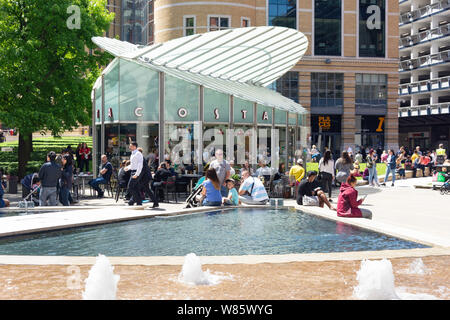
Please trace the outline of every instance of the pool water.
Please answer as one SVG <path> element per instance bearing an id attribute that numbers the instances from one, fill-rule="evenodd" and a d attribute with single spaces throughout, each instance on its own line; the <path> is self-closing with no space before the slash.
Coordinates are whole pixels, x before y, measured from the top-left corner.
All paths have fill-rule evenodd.
<path id="1" fill-rule="evenodd" d="M 424 248 L 424 245 L 369 231 L 343 223 L 332 221 L 294 210 L 256 209 L 232 209 L 170 217 L 153 218 L 95 226 L 70 229 L 2 239 L 0 241 L 0 255 L 55 255 L 78 256 L 95 256 L 100 253 L 109 256 L 183 256 L 192 252 L 198 255 L 253 255 L 332 252 Z"/>

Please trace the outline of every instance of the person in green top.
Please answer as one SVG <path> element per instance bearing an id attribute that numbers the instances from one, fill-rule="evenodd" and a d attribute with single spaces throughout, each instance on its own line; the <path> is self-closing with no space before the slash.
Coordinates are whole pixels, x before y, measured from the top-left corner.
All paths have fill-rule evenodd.
<path id="1" fill-rule="evenodd" d="M 239 204 L 239 196 L 237 191 L 235 188 L 235 183 L 234 179 L 230 178 L 229 178 L 225 181 L 226 183 L 227 188 L 229 191 L 228 196 L 223 198 L 223 201 L 224 205 L 231 205 L 238 206 Z"/>

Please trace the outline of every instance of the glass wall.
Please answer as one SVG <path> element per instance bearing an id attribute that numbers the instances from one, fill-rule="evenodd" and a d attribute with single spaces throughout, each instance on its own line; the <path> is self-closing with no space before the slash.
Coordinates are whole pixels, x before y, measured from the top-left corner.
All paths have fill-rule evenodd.
<path id="1" fill-rule="evenodd" d="M 296 0 L 268 0 L 269 10 L 269 17 L 268 26 L 279 26 L 297 29 L 296 12 Z"/>
<path id="2" fill-rule="evenodd" d="M 124 60 L 120 59 L 120 106 L 119 110 L 120 116 L 120 121 L 148 121 L 159 122 L 159 73 L 149 68 Z"/>
<path id="3" fill-rule="evenodd" d="M 311 73 L 311 107 L 320 106 L 320 107 L 327 106 L 343 106 L 343 86 L 344 82 L 342 73 Z"/>
<path id="4" fill-rule="evenodd" d="M 119 60 L 115 59 L 108 67 L 112 69 L 104 75 L 105 91 L 105 111 L 104 121 L 105 123 L 110 122 L 118 121 L 119 119 Z"/>
<path id="5" fill-rule="evenodd" d="M 387 107 L 387 75 L 383 74 L 356 74 L 356 106 L 363 107 Z"/>
<path id="6" fill-rule="evenodd" d="M 275 82 L 275 87 L 277 92 L 281 93 L 284 96 L 298 103 L 299 99 L 298 84 L 298 72 L 289 71 Z"/>
<path id="7" fill-rule="evenodd" d="M 199 86 L 166 74 L 165 77 L 164 103 L 165 109 L 165 121 L 169 122 L 174 121 L 189 121 L 191 122 L 200 120 L 199 119 L 200 90 Z"/>
<path id="8" fill-rule="evenodd" d="M 341 0 L 315 0 L 314 15 L 314 55 L 341 56 L 341 35 L 342 31 L 341 24 Z"/>
<path id="9" fill-rule="evenodd" d="M 204 122 L 222 123 L 228 123 L 230 115 L 229 109 L 230 103 L 230 96 L 204 87 L 204 118 Z"/>
<path id="10" fill-rule="evenodd" d="M 385 4 L 385 0 L 359 0 L 359 57 L 385 57 Z"/>
<path id="11" fill-rule="evenodd" d="M 195 166 L 200 158 L 205 158 L 205 164 L 210 160 L 205 154 L 213 155 L 216 148 L 215 143 L 219 143 L 227 159 L 234 159 L 237 168 L 246 161 L 256 164 L 258 154 L 264 156 L 269 164 L 274 155 L 282 162 L 293 162 L 296 141 L 295 137 L 297 118 L 300 117 L 300 125 L 303 118 L 296 114 L 258 104 L 237 97 L 233 97 L 233 115 L 230 114 L 230 96 L 207 88 L 203 88 L 203 127 L 200 126 L 200 86 L 169 75 L 164 74 L 164 147 L 164 152 L 158 159 L 170 160 L 179 167 Z M 145 157 L 158 158 L 159 144 L 159 82 L 160 76 L 158 72 L 139 64 L 117 58 L 109 67 L 104 76 L 105 84 L 105 113 L 101 114 L 102 104 L 101 86 L 95 90 L 95 120 L 97 137 L 95 144 L 98 162 L 95 167 L 99 166 L 101 153 L 105 153 L 117 169 L 122 161 L 130 158 L 129 143 L 135 140 L 142 149 Z M 289 84 L 280 86 L 288 91 L 298 92 L 298 72 L 292 72 L 283 81 Z M 233 128 L 233 145 L 228 151 L 226 135 L 231 121 Z M 204 154 L 196 154 L 194 150 L 204 148 Z M 202 130 L 204 140 L 199 142 L 200 130 Z M 101 129 L 102 117 L 104 121 L 104 135 Z M 103 142 L 105 151 L 100 150 Z M 276 130 L 271 131 L 274 123 Z"/>
<path id="12" fill-rule="evenodd" d="M 148 6 L 149 0 L 122 0 L 122 35 L 121 39 L 129 42 L 135 44 L 141 44 L 146 45 L 148 42 L 148 33 L 149 21 L 148 16 L 149 10 Z"/>

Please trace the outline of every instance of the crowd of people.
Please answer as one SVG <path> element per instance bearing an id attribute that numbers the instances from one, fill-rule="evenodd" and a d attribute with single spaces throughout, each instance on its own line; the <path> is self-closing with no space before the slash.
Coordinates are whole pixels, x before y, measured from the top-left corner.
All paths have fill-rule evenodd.
<path id="1" fill-rule="evenodd" d="M 358 176 L 368 181 L 370 186 L 385 185 L 391 175 L 391 185 L 395 185 L 396 173 L 404 180 L 406 170 L 411 169 L 415 178 L 417 170 L 421 170 L 424 177 L 427 167 L 430 176 L 435 166 L 447 160 L 446 151 L 441 144 L 438 149 L 422 152 L 418 146 L 412 153 L 402 146 L 398 152 L 391 150 L 379 152 L 371 148 L 363 155 L 359 149 L 353 156 L 351 149 L 344 151 L 338 159 L 334 160 L 330 150 L 326 149 L 322 156 L 313 145 L 314 160 L 318 162 L 318 171 L 307 172 L 302 159 L 298 158 L 290 169 L 282 162 L 277 168 L 273 168 L 265 161 L 260 159 L 257 170 L 246 161 L 239 169 L 234 169 L 234 162 L 225 160 L 223 150 L 219 149 L 214 151 L 212 159 L 205 167 L 205 174 L 197 200 L 201 205 L 210 206 L 249 204 L 266 204 L 269 200 L 268 180 L 274 186 L 287 186 L 291 188 L 298 204 L 323 207 L 324 205 L 344 216 L 365 216 L 369 214 L 357 208 L 363 200 L 356 200 L 357 192 L 354 188 Z M 80 144 L 74 152 L 69 145 L 57 158 L 56 152 L 48 152 L 47 161 L 38 172 L 27 176 L 21 182 L 25 186 L 23 196 L 29 196 L 41 206 L 57 206 L 57 197 L 62 205 L 67 206 L 74 202 L 70 192 L 75 174 L 81 170 L 88 170 L 91 151 L 86 144 Z M 158 164 L 158 157 L 144 156 L 143 151 L 135 142 L 130 142 L 131 158 L 121 163 L 117 176 L 117 182 L 120 188 L 126 190 L 125 199 L 129 205 L 140 205 L 148 198 L 153 204 L 153 208 L 159 207 L 159 203 L 164 196 L 162 189 L 169 178 L 178 175 L 168 156 Z M 109 185 L 114 169 L 105 153 L 101 158 L 99 176 L 88 182 L 99 198 L 105 197 L 101 185 Z M 381 162 L 385 164 L 386 170 L 384 181 L 380 184 L 376 165 Z M 339 197 L 336 208 L 332 204 L 333 186 L 339 187 Z M 4 186 L 0 185 L 0 207 L 9 205 L 7 201 L 3 200 Z M 365 162 L 365 170 L 361 171 L 359 166 Z"/>

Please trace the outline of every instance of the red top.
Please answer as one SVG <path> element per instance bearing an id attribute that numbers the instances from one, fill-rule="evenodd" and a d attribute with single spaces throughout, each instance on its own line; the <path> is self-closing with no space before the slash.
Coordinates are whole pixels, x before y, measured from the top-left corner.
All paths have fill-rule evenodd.
<path id="1" fill-rule="evenodd" d="M 88 160 L 89 158 L 90 148 L 86 147 L 88 148 L 80 148 L 80 152 L 79 150 L 81 157 L 81 159 Z"/>
<path id="2" fill-rule="evenodd" d="M 340 193 L 338 197 L 337 211 L 337 215 L 341 217 L 362 217 L 361 210 L 357 207 L 362 204 L 362 200 L 357 201 L 358 192 L 352 187 L 348 183 L 343 183 L 340 188 Z"/>

